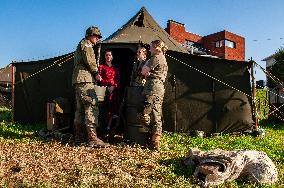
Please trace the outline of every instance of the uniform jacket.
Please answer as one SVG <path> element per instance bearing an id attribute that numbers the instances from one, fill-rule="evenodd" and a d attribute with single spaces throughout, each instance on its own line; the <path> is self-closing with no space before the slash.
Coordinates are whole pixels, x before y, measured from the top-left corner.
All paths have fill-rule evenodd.
<path id="1" fill-rule="evenodd" d="M 72 78 L 72 85 L 79 83 L 88 83 L 95 82 L 94 76 L 98 73 L 98 69 L 92 43 L 88 40 L 84 38 L 79 43 L 75 52 L 74 59 L 74 68 Z"/>
<path id="2" fill-rule="evenodd" d="M 144 65 L 150 68 L 150 74 L 151 75 L 147 76 L 145 85 L 142 93 L 145 95 L 158 95 L 163 96 L 164 94 L 164 84 L 167 74 L 168 68 L 165 56 L 161 53 L 159 54 L 153 55 Z"/>
<path id="3" fill-rule="evenodd" d="M 163 83 L 165 80 L 167 75 L 168 67 L 165 56 L 161 53 L 154 55 L 147 61 L 145 65 L 151 69 L 150 72 L 150 76 L 146 78 L 153 78 L 160 79 Z"/>
<path id="4" fill-rule="evenodd" d="M 139 62 L 141 61 L 137 61 L 135 62 L 134 62 L 132 71 L 131 78 L 130 86 L 144 86 L 144 85 L 146 81 L 145 76 L 144 77 L 141 73 L 142 68 L 145 64 L 146 63 L 145 61 Z"/>

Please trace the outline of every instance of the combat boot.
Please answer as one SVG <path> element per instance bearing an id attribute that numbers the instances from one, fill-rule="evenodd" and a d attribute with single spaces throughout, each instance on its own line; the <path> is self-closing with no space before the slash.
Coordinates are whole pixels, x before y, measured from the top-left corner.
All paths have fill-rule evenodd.
<path id="1" fill-rule="evenodd" d="M 157 134 L 153 134 L 151 140 L 151 149 L 156 150 L 160 150 L 160 138 L 161 136 Z"/>
<path id="2" fill-rule="evenodd" d="M 101 148 L 109 147 L 110 146 L 109 144 L 104 142 L 100 139 L 97 136 L 95 129 L 91 127 L 87 127 L 88 139 L 88 144 L 90 147 Z"/>

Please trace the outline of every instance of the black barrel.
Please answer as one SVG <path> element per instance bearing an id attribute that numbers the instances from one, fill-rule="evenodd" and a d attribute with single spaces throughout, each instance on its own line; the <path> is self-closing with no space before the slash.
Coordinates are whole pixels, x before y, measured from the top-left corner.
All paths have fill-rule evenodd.
<path id="1" fill-rule="evenodd" d="M 125 105 L 126 107 L 125 112 L 127 127 L 126 135 L 128 139 L 132 142 L 134 142 L 141 145 L 146 145 L 148 141 L 148 128 L 144 127 L 139 120 L 138 114 L 142 112 L 144 101 L 145 99 L 143 95 L 142 96 L 143 87 L 139 87 L 135 86 L 136 87 L 128 87 L 127 90 L 126 101 Z"/>

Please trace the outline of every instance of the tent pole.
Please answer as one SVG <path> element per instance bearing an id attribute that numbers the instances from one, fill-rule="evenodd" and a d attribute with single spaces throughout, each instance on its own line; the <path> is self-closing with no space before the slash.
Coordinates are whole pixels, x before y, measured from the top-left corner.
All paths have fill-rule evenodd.
<path id="1" fill-rule="evenodd" d="M 251 69 L 252 85 L 252 101 L 253 113 L 255 124 L 255 128 L 257 131 L 258 127 L 258 119 L 257 115 L 256 100 L 256 89 L 255 85 L 256 87 L 254 72 L 254 66 L 255 64 L 253 60 L 252 61 L 252 57 L 250 60 L 252 63 Z"/>
<path id="2" fill-rule="evenodd" d="M 12 98 L 12 115 L 11 119 L 12 117 L 12 122 L 14 122 L 15 116 L 15 98 L 14 100 L 15 94 L 14 95 L 15 87 L 15 73 L 14 75 L 15 71 L 15 68 L 13 64 L 12 64 L 11 68 L 11 72 L 12 86 L 12 94 L 11 92 Z"/>

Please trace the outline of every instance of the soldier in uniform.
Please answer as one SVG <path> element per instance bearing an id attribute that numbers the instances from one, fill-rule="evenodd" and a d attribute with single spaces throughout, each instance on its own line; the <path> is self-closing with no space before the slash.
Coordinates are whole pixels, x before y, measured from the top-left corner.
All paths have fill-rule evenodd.
<path id="1" fill-rule="evenodd" d="M 141 74 L 146 77 L 146 82 L 142 93 L 145 97 L 145 102 L 143 111 L 141 116 L 141 120 L 144 125 L 148 127 L 151 125 L 150 130 L 151 138 L 151 148 L 159 151 L 160 145 L 160 139 L 162 132 L 162 119 L 161 121 L 162 113 L 162 106 L 165 89 L 164 88 L 164 84 L 167 74 L 168 68 L 166 60 L 165 55 L 167 48 L 163 41 L 159 40 L 151 41 L 150 50 L 152 56 L 145 64 L 142 68 Z"/>
<path id="2" fill-rule="evenodd" d="M 89 146 L 94 147 L 105 147 L 110 144 L 105 143 L 97 137 L 96 128 L 98 124 L 98 100 L 95 92 L 94 85 L 96 82 L 100 80 L 100 77 L 93 48 L 101 37 L 101 33 L 98 27 L 92 26 L 86 30 L 85 37 L 79 43 L 75 52 L 74 59 L 74 68 L 72 78 L 72 84 L 75 89 L 75 93 L 76 107 L 74 123 L 75 133 L 75 143 L 77 144 L 81 142 L 82 138 L 82 128 L 84 124 L 86 127 L 88 138 L 88 142 Z"/>
<path id="3" fill-rule="evenodd" d="M 144 86 L 146 80 L 145 76 L 141 74 L 142 67 L 144 66 L 146 61 L 147 55 L 147 50 L 143 47 L 139 47 L 137 51 L 137 61 L 135 61 L 133 67 L 131 77 L 130 86 Z"/>

